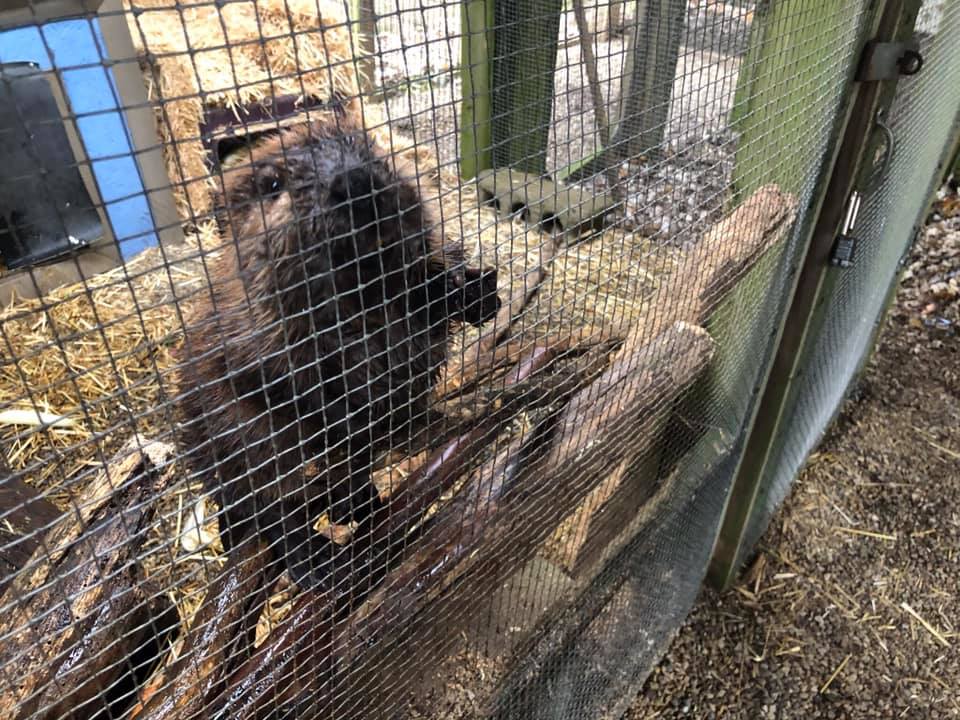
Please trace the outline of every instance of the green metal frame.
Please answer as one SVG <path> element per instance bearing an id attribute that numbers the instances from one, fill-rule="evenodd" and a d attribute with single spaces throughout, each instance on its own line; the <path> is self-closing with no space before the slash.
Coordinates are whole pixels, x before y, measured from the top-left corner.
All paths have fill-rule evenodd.
<path id="1" fill-rule="evenodd" d="M 810 215 L 816 219 L 805 245 L 798 275 L 788 308 L 776 339 L 776 350 L 751 421 L 749 433 L 728 500 L 708 574 L 711 584 L 721 588 L 729 587 L 735 576 L 749 521 L 756 508 L 764 471 L 775 447 L 786 411 L 794 400 L 796 389 L 795 383 L 803 348 L 822 329 L 827 309 L 826 302 L 837 279 L 829 264 L 829 255 L 844 218 L 847 200 L 858 185 L 864 166 L 877 111 L 890 105 L 896 89 L 896 80 L 852 86 L 851 101 L 841 115 L 835 154 L 821 169 L 820 192 Z M 869 38 L 896 40 L 910 37 L 920 5 L 919 0 L 892 0 L 879 7 L 873 30 L 861 38 L 864 45 Z M 752 168 L 739 172 L 739 189 L 744 192 L 755 182 Z M 762 73 L 751 78 L 753 83 L 760 80 Z M 851 68 L 851 83 L 856 68 Z"/>

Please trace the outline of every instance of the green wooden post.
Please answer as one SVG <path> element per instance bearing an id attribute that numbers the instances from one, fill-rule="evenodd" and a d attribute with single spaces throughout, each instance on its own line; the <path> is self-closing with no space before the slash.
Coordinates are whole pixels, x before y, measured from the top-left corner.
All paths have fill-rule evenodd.
<path id="1" fill-rule="evenodd" d="M 752 32 L 752 42 L 735 96 L 733 128 L 740 133 L 733 180 L 737 199 L 744 199 L 763 184 L 774 182 L 786 191 L 798 192 L 822 160 L 815 147 L 821 142 L 819 134 L 811 132 L 811 126 L 819 122 L 836 102 L 836 93 L 845 86 L 836 82 L 838 75 L 847 72 L 848 68 L 829 69 L 836 60 L 837 36 L 848 28 L 829 27 L 815 19 L 834 17 L 847 4 L 841 0 L 783 0 L 761 6 L 765 12 L 758 12 L 753 21 L 762 25 Z M 836 90 L 832 93 L 821 90 L 831 86 Z M 858 22 L 851 12 L 850 23 Z"/>
<path id="2" fill-rule="evenodd" d="M 767 30 L 770 26 L 768 16 L 771 0 L 760 0 L 757 4 L 751 26 L 747 52 L 741 62 L 730 118 L 731 125 L 737 128 L 744 119 L 750 108 L 750 100 L 756 90 L 754 83 L 755 70 L 759 64 L 761 51 L 764 45 Z"/>
<path id="3" fill-rule="evenodd" d="M 620 103 L 611 124 L 615 126 L 609 146 L 586 158 L 572 163 L 555 174 L 558 179 L 575 179 L 601 171 L 625 160 L 642 154 L 654 161 L 661 157 L 664 133 L 668 119 L 686 11 L 685 0 L 646 0 L 638 3 L 637 19 L 631 30 L 621 81 Z"/>
<path id="4" fill-rule="evenodd" d="M 462 86 L 460 160 L 461 177 L 468 179 L 475 177 L 481 170 L 492 167 L 491 143 L 492 139 L 492 105 L 491 100 L 494 41 L 494 10 L 495 0 L 466 0 L 461 6 L 462 37 L 461 44 L 461 70 Z"/>
<path id="5" fill-rule="evenodd" d="M 554 95 L 554 77 L 563 0 L 495 0 L 495 53 L 493 64 L 493 88 L 492 159 L 494 168 L 511 167 L 535 174 L 544 174 L 546 167 L 546 153 Z"/>

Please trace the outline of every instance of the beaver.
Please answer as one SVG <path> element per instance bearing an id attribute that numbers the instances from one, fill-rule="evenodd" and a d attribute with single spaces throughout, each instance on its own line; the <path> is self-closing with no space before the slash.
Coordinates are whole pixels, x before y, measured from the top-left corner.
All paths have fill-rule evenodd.
<path id="1" fill-rule="evenodd" d="M 429 396 L 446 356 L 448 340 L 457 323 L 483 324 L 500 309 L 495 269 L 466 267 L 461 243 L 446 240 L 431 204 L 422 197 L 414 168 L 378 145 L 360 122 L 341 112 L 281 131 L 250 148 L 250 162 L 224 171 L 216 207 L 227 241 L 219 258 L 207 260 L 210 283 L 187 318 L 179 366 L 181 432 L 188 465 L 220 503 L 220 534 L 226 548 L 253 536 L 265 540 L 299 586 L 334 591 L 357 583 L 357 572 L 371 573 L 372 552 L 358 552 L 356 540 L 368 532 L 383 503 L 371 480 L 371 464 L 379 453 L 402 446 L 431 422 Z M 354 542 L 339 547 L 310 526 L 323 512 L 336 524 L 355 523 Z"/>

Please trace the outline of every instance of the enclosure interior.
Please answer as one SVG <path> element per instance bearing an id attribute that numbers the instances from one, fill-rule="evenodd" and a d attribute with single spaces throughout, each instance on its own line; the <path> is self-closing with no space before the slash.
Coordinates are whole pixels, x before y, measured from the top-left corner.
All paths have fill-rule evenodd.
<path id="1" fill-rule="evenodd" d="M 123 109 L 118 138 L 152 132 L 156 142 L 75 160 L 98 186 L 92 201 L 121 249 L 155 239 L 118 267 L 32 298 L 0 297 L 0 716 L 14 718 L 335 717 L 620 717 L 699 593 L 846 111 L 859 52 L 876 19 L 871 3 L 542 0 L 380 0 L 345 4 L 328 0 L 124 0 L 122 7 L 32 27 L 59 78 L 96 74 L 113 101 L 92 103 L 82 82 L 69 91 L 67 119 L 82 130 Z M 806 373 L 748 533 L 755 542 L 835 408 L 863 355 L 958 106 L 956 35 L 959 3 L 925 3 L 924 52 L 935 71 L 904 83 L 890 121 L 898 141 L 888 174 L 866 194 L 856 231 L 865 239 L 855 268 L 837 272 L 829 313 L 804 352 Z M 135 222 L 119 225 L 114 209 L 145 198 L 109 187 L 112 164 L 160 152 L 177 218 L 168 222 L 142 201 Z M 498 308 L 477 297 L 476 270 L 496 269 Z M 146 102 L 134 100 L 116 82 L 121 67 L 141 74 Z M 12 134 L 30 137 L 36 120 L 20 115 Z M 85 52 L 72 57 L 62 39 L 82 37 Z M 0 277 L 44 271 L 0 265 Z M 183 230 L 183 242 L 156 242 L 170 229 Z M 25 180 L 0 167 L 0 187 Z"/>

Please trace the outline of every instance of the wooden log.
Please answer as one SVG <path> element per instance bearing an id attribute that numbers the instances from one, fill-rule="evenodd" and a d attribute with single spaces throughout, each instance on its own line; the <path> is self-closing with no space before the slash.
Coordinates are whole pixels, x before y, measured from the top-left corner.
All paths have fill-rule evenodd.
<path id="1" fill-rule="evenodd" d="M 63 716 L 86 720 L 113 720 L 124 717 L 135 704 L 147 682 L 163 664 L 171 644 L 177 640 L 180 627 L 180 617 L 177 607 L 166 592 L 154 582 L 147 580 L 137 585 L 137 591 L 145 599 L 147 611 L 143 616 L 144 620 L 140 628 L 140 639 L 128 644 L 135 650 L 127 658 L 126 664 L 129 670 L 121 675 L 106 691 L 103 704 L 95 703 L 95 707 L 77 708 L 73 715 Z M 53 713 L 51 720 L 62 717 Z M 142 606 L 136 611 L 142 614 Z"/>
<path id="2" fill-rule="evenodd" d="M 159 676 L 152 679 L 129 717 L 147 720 L 174 720 L 178 718 L 203 718 L 206 698 L 218 692 L 233 666 L 243 661 L 252 650 L 253 642 L 252 632 L 278 576 L 276 564 L 270 562 L 270 553 L 260 542 L 245 541 L 232 548 L 227 566 L 208 592 L 191 625 L 190 631 L 184 641 L 182 653 L 175 663 L 161 670 Z"/>
<path id="3" fill-rule="evenodd" d="M 570 402 L 583 417 L 585 432 L 537 447 L 548 435 L 516 438 L 472 474 L 463 489 L 428 525 L 411 555 L 343 623 L 334 623 L 326 602 L 311 595 L 300 599 L 293 617 L 231 680 L 229 686 L 213 704 L 216 718 L 255 718 L 274 707 L 304 719 L 330 713 L 333 690 L 341 703 L 345 697 L 355 698 L 359 715 L 371 716 L 371 703 L 386 695 L 364 683 L 375 676 L 377 650 L 408 630 L 413 619 L 476 563 L 501 577 L 535 552 L 537 546 L 556 524 L 558 510 L 575 507 L 605 470 L 606 463 L 643 444 L 643 429 L 648 417 L 696 377 L 712 355 L 712 342 L 704 330 L 681 323 L 635 353 L 622 357 L 609 381 L 580 390 Z M 575 416 L 564 411 L 557 419 L 562 430 L 567 431 Z M 484 580 L 492 587 L 497 581 L 487 573 Z M 346 710 L 339 706 L 335 714 L 342 718 Z"/>
<path id="4" fill-rule="evenodd" d="M 397 555 L 416 542 L 421 532 L 414 530 L 428 511 L 454 484 L 468 469 L 481 444 L 488 442 L 488 435 L 492 429 L 507 421 L 523 407 L 521 403 L 507 401 L 483 418 L 469 431 L 455 438 L 430 456 L 407 480 L 399 491 L 392 494 L 380 513 L 373 516 L 368 535 L 356 538 L 354 545 L 357 554 L 368 554 L 370 573 L 361 577 L 349 588 L 338 589 L 333 601 L 338 614 L 345 600 L 354 604 L 362 600 L 383 578 Z M 537 346 L 504 380 L 503 389 L 521 386 L 541 373 L 557 357 L 554 348 Z"/>
<path id="5" fill-rule="evenodd" d="M 509 331 L 515 321 L 519 319 L 540 288 L 547 275 L 546 268 L 554 257 L 558 241 L 558 235 L 547 236 L 543 234 L 544 241 L 540 246 L 540 263 L 525 274 L 522 282 L 512 287 L 508 301 L 501 306 L 491 326 L 473 343 L 464 348 L 460 360 L 452 360 L 446 364 L 440 381 L 434 391 L 434 398 L 446 398 L 468 387 L 493 369 L 502 359 L 502 355 L 498 356 L 496 349 Z"/>
<path id="6" fill-rule="evenodd" d="M 555 335 L 532 341 L 520 339 L 507 342 L 501 345 L 474 353 L 469 351 L 464 351 L 464 361 L 456 363 L 445 378 L 445 384 L 438 389 L 436 396 L 444 416 L 470 414 L 474 403 L 481 401 L 476 392 L 471 392 L 479 384 L 507 368 L 519 363 L 535 344 L 551 348 L 558 358 L 580 354 L 596 349 L 610 350 L 622 342 L 624 336 L 616 334 L 610 326 L 593 325 L 581 327 L 564 336 Z"/>
<path id="7" fill-rule="evenodd" d="M 42 531 L 60 518 L 60 511 L 33 488 L 24 483 L 20 478 L 9 473 L 3 473 L 4 477 L 0 481 L 0 596 L 2 596 L 8 584 L 18 571 L 25 566 L 37 548 L 42 538 Z"/>
<path id="8" fill-rule="evenodd" d="M 0 696 L 0 717 L 14 718 L 94 716 L 108 703 L 109 690 L 134 671 L 129 661 L 147 640 L 161 633 L 153 616 L 155 587 L 144 583 L 136 561 L 154 514 L 153 500 L 168 480 L 161 470 L 174 455 L 171 447 L 161 443 L 146 443 L 135 437 L 113 462 L 108 463 L 76 502 L 76 510 L 48 532 L 21 574 L 10 584 L 0 604 L 7 609 L 0 623 L 0 637 L 4 637 L 1 655 L 10 661 L 7 690 Z"/>
<path id="9" fill-rule="evenodd" d="M 743 279 L 761 257 L 784 238 L 796 216 L 796 198 L 780 191 L 775 185 L 763 187 L 709 231 L 683 261 L 677 271 L 665 279 L 656 295 L 650 300 L 651 310 L 644 322 L 639 324 L 628 334 L 624 344 L 624 352 L 661 332 L 667 326 L 678 321 L 699 325 L 706 322 L 720 300 Z M 624 501 L 635 513 L 654 490 L 649 470 L 658 466 L 654 461 L 642 469 L 636 460 L 631 470 L 622 474 L 622 482 L 629 486 L 622 492 L 617 491 L 620 483 L 601 485 L 576 514 L 565 522 L 578 528 L 564 539 L 570 544 L 563 550 L 567 567 L 582 574 L 595 564 L 581 563 L 578 558 L 581 546 L 590 545 L 595 550 L 590 554 L 597 558 L 599 548 L 622 530 L 625 507 L 617 507 Z M 592 517 L 608 519 L 594 525 Z"/>
<path id="10" fill-rule="evenodd" d="M 760 188 L 733 212 L 709 230 L 683 261 L 678 270 L 665 278 L 648 305 L 649 311 L 641 322 L 631 325 L 628 318 L 608 326 L 589 327 L 580 331 L 573 344 L 580 346 L 620 340 L 630 334 L 632 344 L 647 342 L 675 322 L 681 320 L 701 325 L 722 297 L 734 287 L 765 252 L 783 238 L 795 218 L 797 201 L 795 196 L 783 193 L 773 184 Z M 516 357 L 523 348 L 518 344 L 499 345 L 506 330 L 521 317 L 526 306 L 545 276 L 537 273 L 538 282 L 517 287 L 508 303 L 504 304 L 492 329 L 476 344 L 464 349 L 461 360 L 449 362 L 434 395 L 440 399 L 448 399 L 466 391 L 487 375 Z M 552 257 L 550 253 L 537 270 L 542 270 Z"/>
<path id="11" fill-rule="evenodd" d="M 624 353 L 631 346 L 643 344 L 678 321 L 702 324 L 720 301 L 745 275 L 764 253 L 785 237 L 796 215 L 797 200 L 795 196 L 782 192 L 775 184 L 762 187 L 707 232 L 690 252 L 686 254 L 677 270 L 665 278 L 650 301 L 651 309 L 644 320 L 631 328 L 625 344 Z"/>

